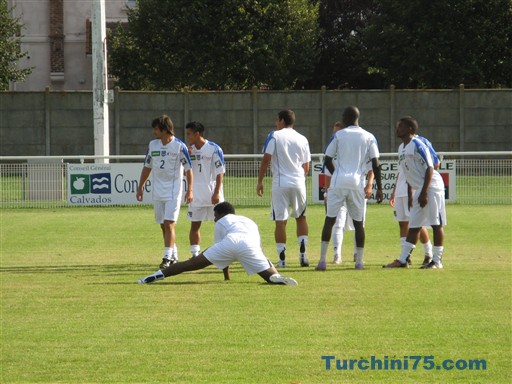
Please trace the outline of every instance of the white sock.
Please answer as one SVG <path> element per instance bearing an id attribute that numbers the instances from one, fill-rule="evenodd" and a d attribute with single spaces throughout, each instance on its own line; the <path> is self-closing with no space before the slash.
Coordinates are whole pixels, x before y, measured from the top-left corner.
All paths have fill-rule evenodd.
<path id="1" fill-rule="evenodd" d="M 328 250 L 329 242 L 325 241 L 321 241 L 321 247 L 320 262 L 326 262 L 327 250 Z"/>
<path id="2" fill-rule="evenodd" d="M 344 235 L 344 233 L 343 228 L 339 228 L 333 227 L 332 239 L 334 251 L 335 255 L 340 256 L 341 256 L 342 252 L 342 246 Z"/>
<path id="3" fill-rule="evenodd" d="M 442 259 L 444 248 L 443 246 L 434 246 L 433 249 L 433 258 L 432 260 L 436 263 L 440 263 Z"/>
<path id="4" fill-rule="evenodd" d="M 425 257 L 429 257 L 432 258 L 433 256 L 433 249 L 431 241 L 429 241 L 426 243 L 421 244 L 423 245 L 424 253 Z"/>
<path id="5" fill-rule="evenodd" d="M 163 258 L 169 260 L 171 256 L 171 248 L 169 247 L 165 247 L 164 250 L 164 254 Z"/>
<path id="6" fill-rule="evenodd" d="M 364 248 L 358 247 L 356 247 L 355 250 L 355 260 L 356 264 L 363 264 Z"/>
<path id="7" fill-rule="evenodd" d="M 402 247 L 405 242 L 406 240 L 406 237 L 400 237 L 400 244 Z"/>
<path id="8" fill-rule="evenodd" d="M 283 261 L 285 256 L 284 252 L 286 251 L 286 244 L 284 243 L 276 243 L 276 247 L 278 256 L 281 261 L 281 253 L 283 257 Z"/>
<path id="9" fill-rule="evenodd" d="M 192 257 L 195 257 L 199 255 L 200 253 L 200 245 L 190 245 L 190 251 L 192 255 Z"/>
<path id="10" fill-rule="evenodd" d="M 173 251 L 172 254 L 177 261 L 178 259 L 178 248 L 176 242 L 173 247 Z"/>
<path id="11" fill-rule="evenodd" d="M 415 245 L 406 241 L 405 241 L 403 245 L 402 246 L 402 250 L 399 260 L 402 264 L 405 264 L 407 262 L 407 258 L 415 248 Z"/>
<path id="12" fill-rule="evenodd" d="M 302 235 L 297 237 L 301 256 L 306 254 L 306 250 L 308 243 L 308 236 L 306 235 Z M 304 247 L 302 250 L 302 244 L 304 241 Z"/>

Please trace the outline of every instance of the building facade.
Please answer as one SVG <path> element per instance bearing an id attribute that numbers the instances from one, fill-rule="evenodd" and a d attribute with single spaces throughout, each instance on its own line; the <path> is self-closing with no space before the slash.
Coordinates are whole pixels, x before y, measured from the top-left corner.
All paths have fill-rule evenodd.
<path id="1" fill-rule="evenodd" d="M 32 67 L 32 72 L 24 82 L 12 82 L 9 87 L 11 91 L 41 91 L 48 87 L 54 90 L 92 90 L 92 58 L 90 54 L 90 24 L 93 2 L 97 0 L 7 0 L 13 16 L 19 18 L 23 26 L 21 33 L 21 51 L 29 53 L 18 62 L 21 68 Z M 105 0 L 105 16 L 107 25 L 114 25 L 119 22 L 127 22 L 127 9 L 135 6 L 136 0 Z"/>

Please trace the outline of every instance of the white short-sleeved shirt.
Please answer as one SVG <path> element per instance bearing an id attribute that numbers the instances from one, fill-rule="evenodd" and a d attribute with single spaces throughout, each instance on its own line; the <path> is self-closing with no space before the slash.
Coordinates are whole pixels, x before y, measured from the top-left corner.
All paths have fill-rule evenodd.
<path id="1" fill-rule="evenodd" d="M 371 163 L 371 159 L 380 157 L 376 139 L 374 135 L 360 127 L 356 126 L 350 126 L 336 132 L 331 138 L 324 154 L 334 159 L 334 166 L 335 170 L 331 180 L 330 188 L 360 189 L 364 188 L 365 175 L 367 171 L 368 163 Z"/>
<path id="2" fill-rule="evenodd" d="M 193 182 L 194 188 L 193 187 L 194 198 L 190 206 L 193 207 L 204 207 L 213 206 L 211 199 L 216 186 L 216 179 L 217 175 L 225 173 L 225 163 L 223 151 L 220 146 L 213 142 L 207 140 L 199 150 L 193 144 L 191 147 L 190 157 L 192 164 L 193 174 L 194 178 Z M 220 197 L 220 202 L 224 201 L 223 189 L 222 185 L 219 191 Z"/>
<path id="3" fill-rule="evenodd" d="M 403 172 L 400 168 L 400 164 L 399 163 L 398 172 L 398 177 L 396 181 L 395 197 L 408 197 L 408 192 L 407 183 Z M 429 140 L 421 136 L 414 136 L 423 142 L 428 148 L 431 155 L 432 159 L 434 165 L 438 164 L 440 161 L 436 152 L 433 146 Z"/>
<path id="4" fill-rule="evenodd" d="M 311 161 L 311 157 L 309 145 L 307 138 L 292 128 L 284 128 L 270 132 L 263 147 L 263 154 L 271 154 L 271 166 L 273 178 L 273 187 L 298 187 L 305 185 L 305 177 L 303 165 Z"/>
<path id="5" fill-rule="evenodd" d="M 406 145 L 400 144 L 398 152 L 399 158 L 399 172 L 402 172 L 408 184 L 415 190 L 421 190 L 423 186 L 425 177 L 425 173 L 428 167 L 433 167 L 434 165 L 431 153 L 428 147 L 423 141 L 416 137 L 413 137 L 411 141 Z M 434 169 L 430 189 L 437 191 L 444 191 L 444 184 L 442 178 L 438 172 Z"/>
<path id="6" fill-rule="evenodd" d="M 262 272 L 273 266 L 272 263 L 265 257 L 261 248 L 261 241 L 258 228 L 255 222 L 246 217 L 232 214 L 228 214 L 217 221 L 214 228 L 214 234 L 215 244 L 207 249 L 203 252 L 204 256 L 218 268 L 223 269 L 235 261 L 239 261 L 245 270 L 249 275 Z"/>
<path id="7" fill-rule="evenodd" d="M 160 139 L 153 140 L 149 143 L 144 166 L 152 169 L 152 194 L 153 200 L 158 200 L 163 201 L 167 200 L 180 199 L 182 194 L 183 186 L 183 172 L 187 170 L 191 169 L 191 161 L 188 152 L 187 146 L 180 140 L 175 137 L 165 146 Z"/>

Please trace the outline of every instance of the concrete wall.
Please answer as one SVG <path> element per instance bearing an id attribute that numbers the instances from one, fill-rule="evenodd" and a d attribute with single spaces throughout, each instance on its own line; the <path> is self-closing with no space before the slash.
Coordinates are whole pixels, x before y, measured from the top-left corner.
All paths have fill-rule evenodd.
<path id="1" fill-rule="evenodd" d="M 357 105 L 361 112 L 360 124 L 377 136 L 381 152 L 395 152 L 399 143 L 394 132 L 395 121 L 401 116 L 412 115 L 420 123 L 420 133 L 430 139 L 438 151 L 508 151 L 512 149 L 512 90 L 395 90 L 351 91 L 269 91 L 199 92 L 115 92 L 114 103 L 109 105 L 110 155 L 131 155 L 144 154 L 148 143 L 152 138 L 150 124 L 153 118 L 164 113 L 169 114 L 174 121 L 176 135 L 184 140 L 184 125 L 189 121 L 195 120 L 203 122 L 207 129 L 205 137 L 220 144 L 226 153 L 239 154 L 259 153 L 269 131 L 275 128 L 274 123 L 277 111 L 291 107 L 296 113 L 296 129 L 308 137 L 312 153 L 322 153 L 331 133 L 333 123 L 341 118 L 341 112 L 346 105 Z M 0 92 L 0 156 L 94 155 L 92 91 L 47 91 L 45 92 Z"/>

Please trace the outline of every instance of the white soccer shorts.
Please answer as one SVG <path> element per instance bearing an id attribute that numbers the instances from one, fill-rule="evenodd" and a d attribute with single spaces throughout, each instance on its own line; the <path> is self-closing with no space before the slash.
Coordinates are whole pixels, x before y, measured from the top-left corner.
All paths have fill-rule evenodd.
<path id="1" fill-rule="evenodd" d="M 288 187 L 272 187 L 271 219 L 275 221 L 282 221 L 286 220 L 291 216 L 295 218 L 302 216 L 306 216 L 306 190 L 304 185 L 304 188 Z"/>
<path id="2" fill-rule="evenodd" d="M 239 261 L 248 275 L 251 275 L 262 272 L 273 266 L 273 265 L 265 256 L 262 251 L 260 246 L 255 244 L 251 239 L 247 239 L 247 236 L 237 235 L 227 235 L 224 239 L 203 251 L 203 255 L 213 264 L 221 270 L 228 266 L 234 262 Z"/>
<path id="3" fill-rule="evenodd" d="M 337 217 L 340 209 L 345 205 L 346 205 L 348 213 L 355 221 L 364 221 L 365 217 L 366 207 L 364 189 L 358 190 L 339 188 L 329 188 L 328 192 L 327 207 L 327 217 Z"/>
<path id="4" fill-rule="evenodd" d="M 394 215 L 395 219 L 396 220 L 400 222 L 408 222 L 409 220 L 409 216 L 410 214 L 408 204 L 408 198 L 407 196 L 404 196 L 400 197 L 395 197 L 394 211 Z"/>
<path id="5" fill-rule="evenodd" d="M 177 222 L 178 220 L 181 205 L 180 204 L 180 200 L 175 201 L 173 200 L 161 201 L 153 201 L 155 216 L 155 220 L 157 224 L 163 224 L 165 220 Z"/>
<path id="6" fill-rule="evenodd" d="M 213 211 L 214 206 L 200 207 L 195 207 L 189 206 L 188 209 L 187 215 L 187 219 L 192 222 L 197 222 L 214 221 L 214 209 Z"/>
<path id="7" fill-rule="evenodd" d="M 424 208 L 421 208 L 418 202 L 418 197 L 421 191 L 418 190 L 413 193 L 413 205 L 410 211 L 409 222 L 409 228 L 419 228 L 423 226 L 434 226 L 441 225 L 445 226 L 447 224 L 445 204 L 445 191 L 440 191 L 438 192 L 430 190 L 427 193 L 428 202 Z"/>

